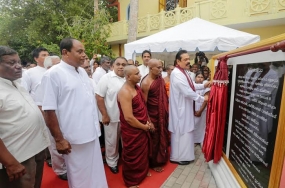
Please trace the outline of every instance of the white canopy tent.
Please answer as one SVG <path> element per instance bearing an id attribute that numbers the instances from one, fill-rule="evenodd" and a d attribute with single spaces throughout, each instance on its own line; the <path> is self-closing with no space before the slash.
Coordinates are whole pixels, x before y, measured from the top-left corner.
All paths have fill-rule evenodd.
<path id="1" fill-rule="evenodd" d="M 191 55 L 198 51 L 202 51 L 206 53 L 207 56 L 210 60 L 210 56 L 221 52 L 228 51 L 253 43 L 257 42 L 261 39 L 258 35 L 254 35 L 236 30 L 197 18 L 193 18 L 193 19 L 168 29 L 162 31 L 141 39 L 124 45 L 125 53 L 125 57 L 128 59 L 135 59 L 135 56 L 141 54 L 145 50 L 151 50 L 153 58 L 157 58 L 162 60 L 166 62 L 166 64 L 173 63 L 176 52 L 182 49 L 187 50 Z"/>

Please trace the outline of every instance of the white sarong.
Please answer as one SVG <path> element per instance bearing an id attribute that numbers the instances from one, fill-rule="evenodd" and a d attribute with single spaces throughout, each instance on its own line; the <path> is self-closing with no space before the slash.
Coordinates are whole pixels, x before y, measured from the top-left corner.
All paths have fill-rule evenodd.
<path id="1" fill-rule="evenodd" d="M 171 147 L 170 160 L 178 162 L 179 161 L 191 161 L 195 159 L 194 150 L 194 146 L 193 131 L 182 134 L 179 133 L 179 131 L 176 133 L 171 133 Z"/>
<path id="2" fill-rule="evenodd" d="M 68 178 L 69 188 L 108 188 L 102 157 L 100 147 L 99 139 L 97 138 L 90 142 L 82 144 L 72 144 L 71 147 L 72 147 L 71 151 L 68 155 L 64 155 L 65 162 L 67 167 L 67 174 Z"/>

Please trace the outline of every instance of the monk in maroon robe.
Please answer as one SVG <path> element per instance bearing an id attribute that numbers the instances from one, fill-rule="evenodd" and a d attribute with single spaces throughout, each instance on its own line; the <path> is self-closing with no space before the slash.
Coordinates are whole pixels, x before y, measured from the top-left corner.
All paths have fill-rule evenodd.
<path id="1" fill-rule="evenodd" d="M 162 64 L 159 60 L 155 59 L 151 59 L 149 62 L 149 74 L 142 79 L 141 86 L 143 91 L 144 97 L 147 102 L 147 108 L 149 117 L 151 121 L 155 128 L 154 132 L 149 135 L 151 135 L 151 139 L 152 155 L 150 159 L 150 167 L 154 169 L 155 171 L 159 172 L 163 171 L 162 165 L 165 165 L 169 158 L 168 147 L 169 143 L 168 120 L 168 100 L 167 93 L 165 87 L 165 82 L 161 76 L 162 68 Z"/>
<path id="2" fill-rule="evenodd" d="M 122 172 L 124 181 L 127 187 L 137 187 L 143 181 L 146 176 L 150 176 L 149 171 L 149 161 L 148 161 L 150 152 L 149 147 L 149 131 L 153 131 L 154 129 L 153 125 L 149 123 L 146 106 L 141 90 L 137 85 L 141 78 L 139 71 L 136 66 L 130 65 L 124 68 L 125 75 L 126 81 L 118 93 L 118 103 L 120 112 L 121 132 L 123 145 L 122 156 L 123 163 Z"/>

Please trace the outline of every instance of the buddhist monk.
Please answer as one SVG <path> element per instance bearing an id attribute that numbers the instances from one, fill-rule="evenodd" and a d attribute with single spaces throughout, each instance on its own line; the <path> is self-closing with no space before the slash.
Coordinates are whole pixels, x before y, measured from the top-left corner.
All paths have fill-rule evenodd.
<path id="1" fill-rule="evenodd" d="M 142 79 L 141 86 L 143 93 L 147 106 L 148 114 L 150 118 L 151 123 L 154 125 L 155 129 L 154 133 L 150 133 L 151 139 L 152 155 L 150 159 L 150 167 L 154 169 L 157 172 L 162 172 L 164 166 L 168 160 L 169 156 L 168 151 L 168 133 L 169 135 L 168 128 L 168 99 L 165 87 L 165 82 L 161 76 L 162 68 L 162 64 L 159 60 L 155 59 L 151 59 L 148 64 L 149 68 L 149 74 Z"/>
<path id="2" fill-rule="evenodd" d="M 129 65 L 124 68 L 124 72 L 126 81 L 121 88 L 118 93 L 118 104 L 120 112 L 121 132 L 122 140 L 123 144 L 122 157 L 123 164 L 122 165 L 122 171 L 124 182 L 127 187 L 136 188 L 143 181 L 145 177 L 150 176 L 149 169 L 149 156 L 150 152 L 149 147 L 149 143 L 150 139 L 149 132 L 154 130 L 153 124 L 150 124 L 148 118 L 146 105 L 140 87 L 136 84 L 140 82 L 141 76 L 139 71 L 137 67 L 133 65 Z"/>

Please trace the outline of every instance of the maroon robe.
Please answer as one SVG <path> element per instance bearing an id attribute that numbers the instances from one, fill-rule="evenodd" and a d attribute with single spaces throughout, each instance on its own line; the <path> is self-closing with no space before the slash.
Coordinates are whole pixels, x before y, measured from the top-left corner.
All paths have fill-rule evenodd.
<path id="1" fill-rule="evenodd" d="M 135 128 L 128 124 L 124 117 L 121 107 L 120 103 L 118 102 L 120 113 L 121 130 L 122 142 L 123 142 L 122 157 L 123 164 L 122 165 L 122 172 L 124 181 L 127 187 L 138 185 L 142 182 L 147 175 L 149 167 L 149 137 L 147 132 L 141 129 Z M 141 89 L 137 86 L 136 87 L 137 95 L 132 99 L 132 103 L 133 113 L 134 117 L 139 121 L 145 125 L 148 120 L 147 111 L 144 99 L 142 93 Z"/>
<path id="2" fill-rule="evenodd" d="M 147 108 L 150 119 L 153 124 L 155 128 L 155 132 L 150 134 L 151 138 L 151 145 L 152 155 L 150 159 L 150 166 L 151 168 L 163 166 L 167 162 L 169 158 L 168 145 L 169 147 L 168 117 L 169 114 L 168 109 L 168 98 L 167 93 L 165 88 L 165 84 L 164 80 L 160 77 L 159 77 L 153 81 L 149 89 L 147 101 Z"/>

